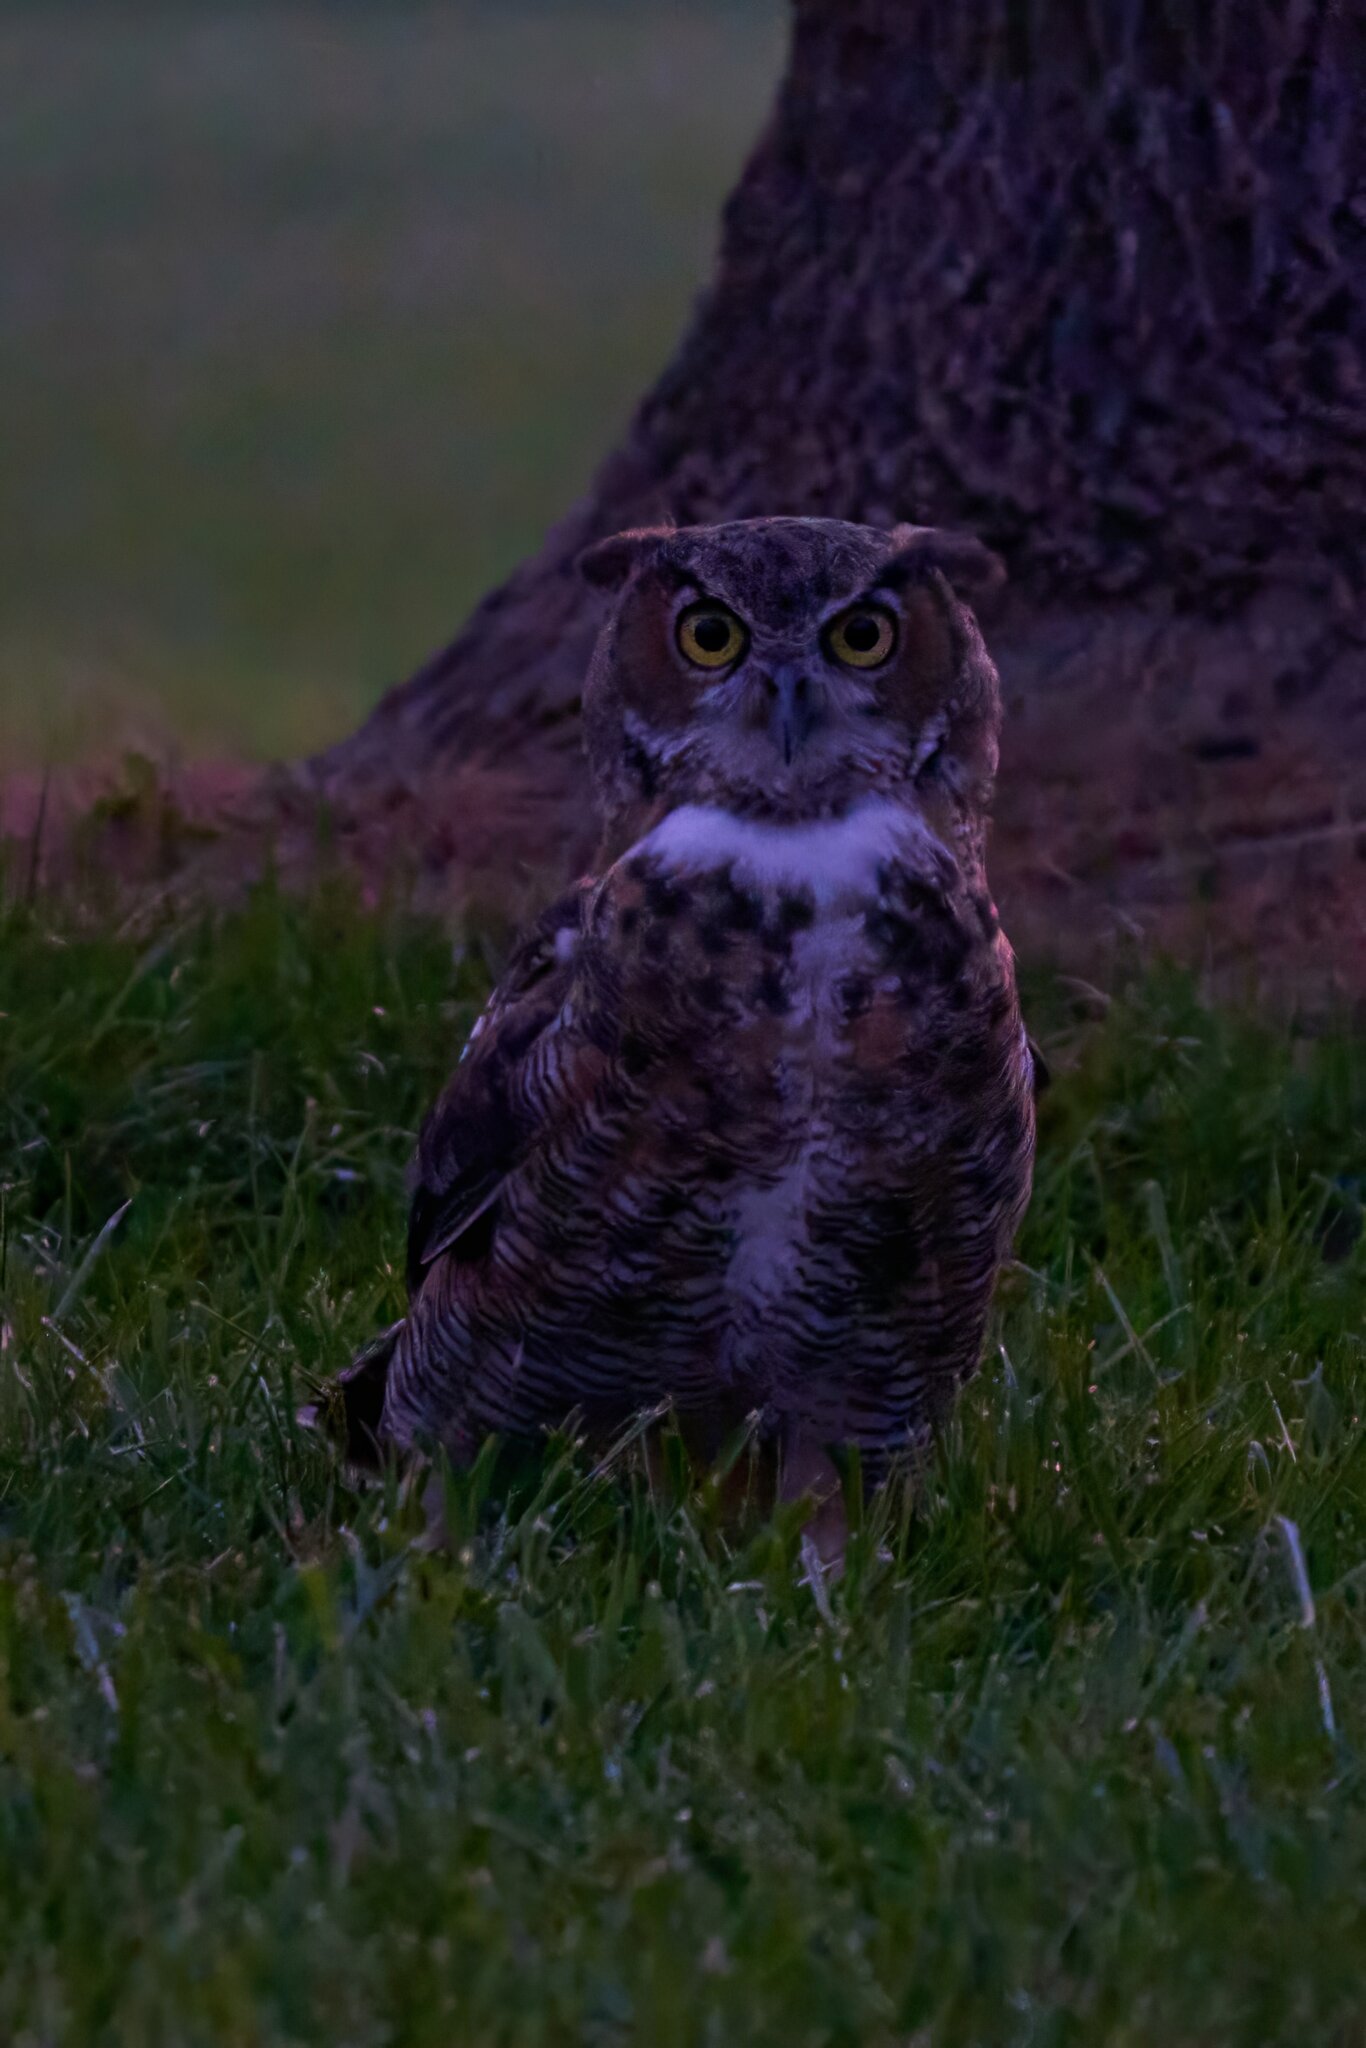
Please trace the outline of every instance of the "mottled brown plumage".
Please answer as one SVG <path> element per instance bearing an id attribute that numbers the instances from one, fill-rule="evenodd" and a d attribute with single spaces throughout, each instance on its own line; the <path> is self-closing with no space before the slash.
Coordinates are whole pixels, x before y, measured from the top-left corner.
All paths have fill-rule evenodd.
<path id="1" fill-rule="evenodd" d="M 983 833 L 997 758 L 998 681 L 959 588 L 990 577 L 994 562 L 977 544 L 913 528 L 886 533 L 840 522 L 775 519 L 620 536 L 589 553 L 584 572 L 613 597 L 585 689 L 585 731 L 605 827 L 600 868 L 549 909 L 513 958 L 421 1138 L 409 1242 L 410 1312 L 342 1384 L 352 1445 L 437 1442 L 466 1459 L 489 1432 L 530 1433 L 578 1415 L 597 1434 L 667 1400 L 706 1449 L 749 1413 L 798 1474 L 841 1445 L 857 1445 L 870 1479 L 934 1425 L 978 1361 L 993 1283 L 1028 1195 L 1033 1145 L 1033 1067 L 1017 1004 L 1012 960 L 986 886 Z"/>

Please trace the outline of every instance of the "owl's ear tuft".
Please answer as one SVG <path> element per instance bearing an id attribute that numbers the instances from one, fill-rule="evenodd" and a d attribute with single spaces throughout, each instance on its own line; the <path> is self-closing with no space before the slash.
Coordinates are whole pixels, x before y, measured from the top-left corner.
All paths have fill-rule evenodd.
<path id="1" fill-rule="evenodd" d="M 579 573 L 590 586 L 608 592 L 619 590 L 644 557 L 674 530 L 663 526 L 626 530 L 592 544 L 578 556 L 576 566 Z"/>
<path id="2" fill-rule="evenodd" d="M 973 535 L 955 533 L 939 528 L 902 525 L 895 528 L 890 537 L 894 551 L 883 565 L 878 579 L 893 589 L 919 579 L 932 570 L 942 575 L 956 595 L 973 598 L 998 589 L 1005 582 L 1006 572 L 1002 559 Z"/>

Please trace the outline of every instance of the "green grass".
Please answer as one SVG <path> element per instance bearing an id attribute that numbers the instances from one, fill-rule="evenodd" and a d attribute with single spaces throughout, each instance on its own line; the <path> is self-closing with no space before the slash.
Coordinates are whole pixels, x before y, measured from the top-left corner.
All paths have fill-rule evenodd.
<path id="1" fill-rule="evenodd" d="M 824 1612 L 800 1577 L 793 1527 L 726 1528 L 706 1500 L 648 1495 L 628 1456 L 600 1475 L 563 1445 L 500 1479 L 488 1463 L 449 1484 L 453 1555 L 424 1553 L 417 1509 L 391 1489 L 357 1497 L 291 1417 L 301 1396 L 398 1307 L 404 1164 L 418 1112 L 449 1065 L 484 977 L 437 933 L 323 895 L 307 906 L 262 897 L 228 917 L 118 930 L 38 907 L 8 911 L 0 938 L 0 2039 L 15 2044 L 834 2043 L 1357 2043 L 1366 1926 L 1364 1282 L 1359 1203 L 1366 1155 L 1366 1054 L 1346 1032 L 1312 1037 L 1202 1007 L 1188 983 L 1152 973 L 1083 1025 L 1048 981 L 1032 1005 L 1061 1073 L 1047 1101 L 1037 1195 L 986 1365 L 918 1494 L 876 1504 Z"/>
<path id="2" fill-rule="evenodd" d="M 718 208 L 762 119 L 782 59 L 783 0 L 105 0 L 49 0 L 0 12 L 0 764 L 108 750 L 114 741 L 267 754 L 305 750 L 344 733 L 382 691 L 453 634 L 472 604 L 576 498 L 672 346 L 710 264 Z"/>

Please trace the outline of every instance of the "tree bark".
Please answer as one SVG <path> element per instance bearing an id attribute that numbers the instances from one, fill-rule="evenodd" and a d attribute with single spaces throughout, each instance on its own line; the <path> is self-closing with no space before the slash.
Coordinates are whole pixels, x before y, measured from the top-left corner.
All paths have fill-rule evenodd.
<path id="1" fill-rule="evenodd" d="M 1116 909 L 1224 892 L 1243 938 L 1267 937 L 1267 902 L 1290 886 L 1314 951 L 1325 938 L 1310 913 L 1325 886 L 1361 948 L 1357 855 L 1366 703 L 1360 632 L 1366 475 L 1366 5 L 1339 0 L 797 0 L 790 61 L 772 117 L 725 211 L 717 272 L 676 355 L 582 501 L 441 652 L 311 770 L 352 833 L 410 806 L 426 864 L 443 865 L 440 789 L 450 776 L 506 774 L 522 799 L 492 859 L 580 850 L 584 790 L 575 713 L 596 616 L 572 564 L 588 541 L 625 525 L 795 511 L 887 523 L 907 517 L 979 531 L 1009 564 L 1013 594 L 992 635 L 1018 716 L 1003 765 L 1002 857 L 1012 885 L 1050 873 L 1060 899 L 1113 870 L 1100 892 Z"/>

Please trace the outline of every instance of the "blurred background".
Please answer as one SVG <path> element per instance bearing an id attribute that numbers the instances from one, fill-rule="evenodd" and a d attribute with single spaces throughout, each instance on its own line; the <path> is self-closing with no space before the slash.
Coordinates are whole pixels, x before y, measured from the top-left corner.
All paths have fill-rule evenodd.
<path id="1" fill-rule="evenodd" d="M 442 6 L 336 0 L 324 4 L 19 4 L 6 0 L 0 32 L 0 766 L 26 766 L 137 745 L 260 757 L 305 751 L 341 733 L 441 641 L 577 494 L 670 349 L 709 267 L 718 207 L 760 125 L 782 63 L 784 0 L 461 0 Z"/>

